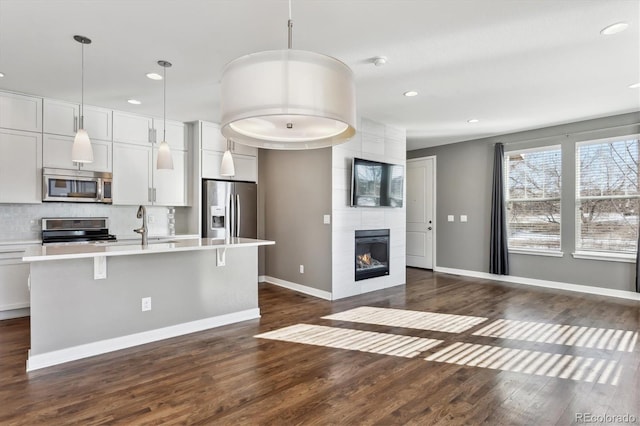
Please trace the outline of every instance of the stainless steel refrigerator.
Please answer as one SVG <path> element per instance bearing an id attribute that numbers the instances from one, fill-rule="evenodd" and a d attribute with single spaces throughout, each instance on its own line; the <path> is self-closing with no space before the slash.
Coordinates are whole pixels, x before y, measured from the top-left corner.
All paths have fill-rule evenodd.
<path id="1" fill-rule="evenodd" d="M 257 184 L 247 182 L 234 182 L 214 180 L 203 180 L 202 189 L 203 193 L 202 202 L 202 236 L 206 238 L 224 239 L 230 237 L 257 238 Z"/>

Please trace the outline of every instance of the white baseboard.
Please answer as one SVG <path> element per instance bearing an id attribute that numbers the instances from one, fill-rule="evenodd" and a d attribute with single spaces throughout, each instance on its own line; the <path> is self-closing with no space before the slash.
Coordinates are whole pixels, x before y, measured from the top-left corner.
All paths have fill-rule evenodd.
<path id="1" fill-rule="evenodd" d="M 30 316 L 30 308 L 28 307 L 24 307 L 26 308 L 12 309 L 0 311 L 0 320 L 3 320 L 17 318 Z"/>
<path id="2" fill-rule="evenodd" d="M 269 276 L 259 276 L 259 281 L 263 281 L 272 284 L 295 291 L 330 301 L 332 300 L 332 293 L 322 290 L 276 278 Z"/>
<path id="3" fill-rule="evenodd" d="M 139 345 L 188 334 L 242 321 L 259 318 L 261 313 L 258 307 L 246 310 L 189 322 L 134 334 L 90 343 L 36 355 L 29 353 L 26 370 L 30 371 L 88 357 L 102 354 Z"/>
<path id="4" fill-rule="evenodd" d="M 435 267 L 433 271 L 484 279 L 528 285 L 540 287 L 571 291 L 597 295 L 613 297 L 640 301 L 640 293 L 599 287 L 559 282 L 507 275 L 500 275 L 483 272 L 442 267 Z"/>

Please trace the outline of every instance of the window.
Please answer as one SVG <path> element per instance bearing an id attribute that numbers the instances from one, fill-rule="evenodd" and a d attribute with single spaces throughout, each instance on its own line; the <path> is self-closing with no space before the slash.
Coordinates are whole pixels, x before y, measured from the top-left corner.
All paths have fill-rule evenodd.
<path id="1" fill-rule="evenodd" d="M 637 135 L 613 140 L 581 143 L 577 145 L 576 167 L 576 250 L 618 253 L 635 253 L 637 248 L 638 230 L 638 213 L 640 209 L 640 203 L 638 163 L 639 139 Z"/>
<path id="2" fill-rule="evenodd" d="M 505 153 L 505 186 L 507 207 L 508 235 L 508 245 L 510 249 L 518 249 L 556 252 L 560 252 L 561 168 L 561 152 L 560 145 L 538 149 Z"/>

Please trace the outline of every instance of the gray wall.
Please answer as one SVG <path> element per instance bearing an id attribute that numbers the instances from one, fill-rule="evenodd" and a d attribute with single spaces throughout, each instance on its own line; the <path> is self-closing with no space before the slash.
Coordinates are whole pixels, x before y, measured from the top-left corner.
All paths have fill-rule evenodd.
<path id="1" fill-rule="evenodd" d="M 276 241 L 276 246 L 265 247 L 262 251 L 260 266 L 260 274 L 330 292 L 331 288 L 331 225 L 323 225 L 323 215 L 331 213 L 332 198 L 331 193 L 332 178 L 331 173 L 331 148 L 295 151 L 259 150 L 259 217 L 258 221 L 260 238 Z M 299 267 L 302 263 L 305 268 L 304 274 L 300 274 Z"/>
<path id="2" fill-rule="evenodd" d="M 571 254 L 575 249 L 575 196 L 575 142 L 640 133 L 640 112 L 621 115 L 488 138 L 410 151 L 406 154 L 408 159 L 436 155 L 437 163 L 437 249 L 436 266 L 483 272 L 489 272 L 489 248 L 491 185 L 493 162 L 493 145 L 498 142 L 505 143 L 505 151 L 561 144 L 563 157 L 562 172 L 563 192 L 561 220 L 561 234 L 563 257 L 559 258 L 519 254 L 510 254 L 510 274 L 515 276 L 632 291 L 635 287 L 635 264 L 617 262 L 574 259 Z M 461 223 L 458 217 L 462 214 L 468 215 L 468 223 Z M 457 215 L 454 223 L 446 222 L 449 214 Z"/>

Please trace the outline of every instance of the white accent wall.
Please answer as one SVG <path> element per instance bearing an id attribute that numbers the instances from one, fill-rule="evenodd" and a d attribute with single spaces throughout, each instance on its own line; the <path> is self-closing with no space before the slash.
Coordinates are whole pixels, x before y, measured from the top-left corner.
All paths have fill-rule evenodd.
<path id="1" fill-rule="evenodd" d="M 405 256 L 406 222 L 406 130 L 361 118 L 356 136 L 348 142 L 332 148 L 332 296 L 334 300 L 394 286 L 406 284 L 406 260 Z M 403 208 L 382 208 L 350 207 L 351 165 L 354 157 L 396 164 L 401 164 L 405 167 L 404 198 Z M 363 280 L 355 282 L 355 231 L 367 229 L 390 229 L 390 275 Z"/>

